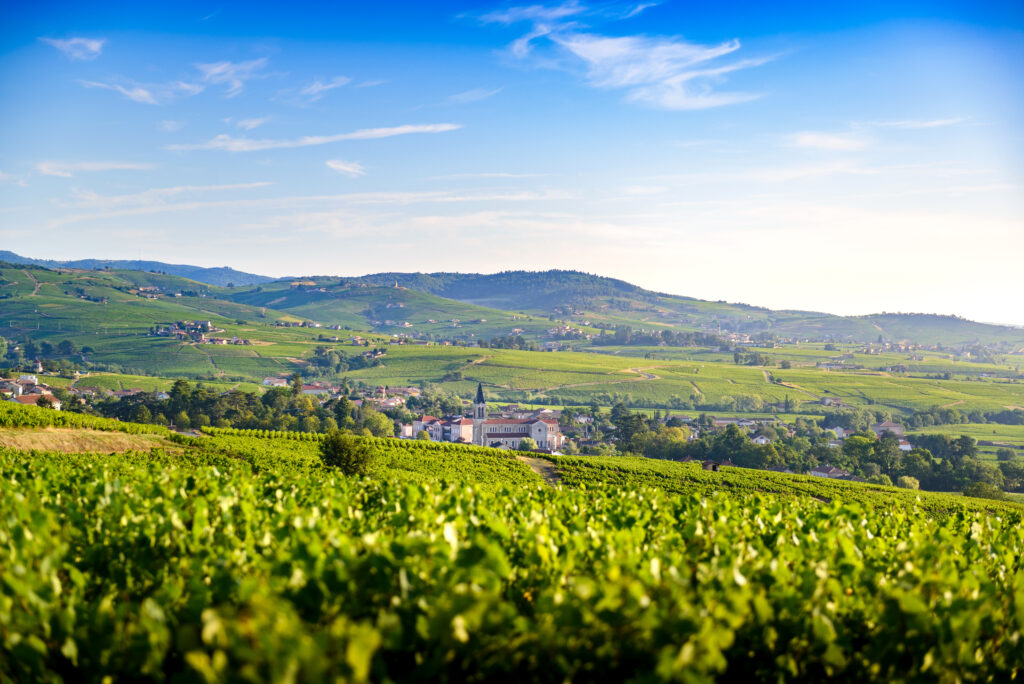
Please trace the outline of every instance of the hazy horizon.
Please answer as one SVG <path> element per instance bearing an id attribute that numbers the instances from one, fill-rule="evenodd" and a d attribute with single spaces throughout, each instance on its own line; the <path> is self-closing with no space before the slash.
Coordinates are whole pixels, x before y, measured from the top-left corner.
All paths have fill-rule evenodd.
<path id="1" fill-rule="evenodd" d="M 459 3 L 337 7 L 230 3 L 145 7 L 124 3 L 7 6 L 0 11 L 0 247 L 34 259 L 144 259 L 234 269 L 272 276 L 567 269 L 617 278 L 650 290 L 716 301 L 848 315 L 888 312 L 936 313 L 1017 326 L 1024 324 L 1024 306 L 1013 297 L 1024 290 L 1024 75 L 1024 8 L 1018 3 L 903 3 L 824 8 L 816 5 L 697 7 L 669 2 Z"/>

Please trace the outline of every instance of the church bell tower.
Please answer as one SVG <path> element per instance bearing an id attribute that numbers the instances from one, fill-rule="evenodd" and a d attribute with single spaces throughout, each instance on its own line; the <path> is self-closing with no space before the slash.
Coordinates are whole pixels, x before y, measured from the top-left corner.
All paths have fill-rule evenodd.
<path id="1" fill-rule="evenodd" d="M 473 443 L 480 446 L 484 446 L 484 422 L 486 419 L 486 402 L 482 388 L 482 383 L 478 383 L 478 387 L 476 397 L 473 404 Z"/>

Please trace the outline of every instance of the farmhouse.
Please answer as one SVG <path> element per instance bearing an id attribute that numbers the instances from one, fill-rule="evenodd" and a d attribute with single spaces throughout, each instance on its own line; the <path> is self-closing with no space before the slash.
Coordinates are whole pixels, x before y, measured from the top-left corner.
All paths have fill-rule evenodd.
<path id="1" fill-rule="evenodd" d="M 871 430 L 879 437 L 886 432 L 890 432 L 899 437 L 904 437 L 904 429 L 902 425 L 889 421 L 885 421 L 871 426 Z"/>
<path id="2" fill-rule="evenodd" d="M 851 473 L 849 471 L 827 465 L 823 465 L 819 466 L 816 466 L 809 471 L 809 475 L 816 477 L 820 477 L 832 479 L 844 479 L 850 477 Z"/>

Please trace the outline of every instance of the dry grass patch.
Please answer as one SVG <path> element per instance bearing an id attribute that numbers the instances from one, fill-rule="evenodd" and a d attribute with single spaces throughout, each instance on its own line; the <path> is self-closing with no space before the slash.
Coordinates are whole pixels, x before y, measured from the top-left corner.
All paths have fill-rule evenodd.
<path id="1" fill-rule="evenodd" d="M 100 431 L 77 428 L 58 428 L 48 427 L 31 429 L 0 429 L 0 446 L 22 451 L 36 450 L 43 451 L 54 451 L 67 453 L 94 452 L 108 453 L 135 450 L 147 451 L 152 448 L 157 447 L 173 450 L 178 446 L 157 435 L 133 434 Z"/>

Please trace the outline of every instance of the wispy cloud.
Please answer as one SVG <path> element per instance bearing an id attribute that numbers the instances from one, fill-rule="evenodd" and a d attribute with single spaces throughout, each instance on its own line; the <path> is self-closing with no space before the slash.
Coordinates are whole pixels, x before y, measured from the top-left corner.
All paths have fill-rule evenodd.
<path id="1" fill-rule="evenodd" d="M 76 60 L 93 60 L 100 56 L 107 39 L 98 39 L 78 37 L 61 40 L 62 39 L 40 38 L 41 41 L 53 46 L 65 54 L 69 59 Z"/>
<path id="2" fill-rule="evenodd" d="M 731 73 L 765 64 L 773 57 L 758 57 L 722 63 L 721 59 L 738 51 L 742 45 L 735 39 L 715 45 L 692 43 L 678 37 L 610 36 L 581 29 L 576 19 L 583 17 L 612 20 L 634 16 L 652 4 L 643 3 L 625 8 L 612 6 L 591 9 L 576 2 L 551 7 L 537 6 L 517 7 L 481 16 L 483 22 L 509 25 L 524 22 L 532 24 L 528 31 L 509 45 L 509 54 L 519 60 L 533 59 L 539 66 L 562 69 L 574 73 L 582 71 L 584 79 L 591 87 L 625 91 L 626 100 L 661 109 L 678 110 L 704 109 L 749 101 L 761 96 L 756 93 L 716 90 L 717 86 Z"/>
<path id="3" fill-rule="evenodd" d="M 245 198 L 203 199 L 188 197 L 196 193 L 216 191 L 241 190 L 271 185 L 262 183 L 215 186 L 184 186 L 154 189 L 128 195 L 106 196 L 79 190 L 73 193 L 74 202 L 70 206 L 83 211 L 56 218 L 47 225 L 52 227 L 85 221 L 104 220 L 121 217 L 217 209 L 250 210 L 299 210 L 316 205 L 401 207 L 423 204 L 458 205 L 476 203 L 554 201 L 570 199 L 571 195 L 561 191 L 530 192 L 526 191 L 509 192 L 425 191 L 394 191 L 321 195 Z"/>
<path id="4" fill-rule="evenodd" d="M 155 167 L 151 164 L 124 162 L 67 162 L 46 161 L 35 164 L 35 168 L 38 173 L 45 175 L 63 177 L 71 177 L 78 172 L 94 172 L 128 170 L 150 170 Z"/>
<path id="5" fill-rule="evenodd" d="M 372 80 L 368 81 L 364 81 L 354 85 L 353 87 L 358 88 L 364 88 L 375 87 L 381 85 L 387 82 L 384 80 Z"/>
<path id="6" fill-rule="evenodd" d="M 159 129 L 168 132 L 174 132 L 180 130 L 184 127 L 185 123 L 180 121 L 168 120 L 164 120 L 158 123 Z"/>
<path id="7" fill-rule="evenodd" d="M 493 96 L 501 92 L 503 88 L 499 88 L 493 89 L 489 89 L 479 88 L 473 89 L 449 96 L 445 101 L 450 104 L 464 104 L 482 100 Z"/>
<path id="8" fill-rule="evenodd" d="M 586 7 L 575 0 L 554 6 L 547 6 L 537 5 L 514 7 L 485 14 L 480 19 L 485 23 L 499 23 L 508 25 L 525 21 L 537 23 L 556 22 L 572 16 L 583 14 L 587 11 Z"/>
<path id="9" fill-rule="evenodd" d="M 449 123 L 440 124 L 408 125 L 357 130 L 353 132 L 323 136 L 306 136 L 298 139 L 282 140 L 238 138 L 223 134 L 203 143 L 169 145 L 165 148 L 172 150 L 220 150 L 240 152 L 306 147 L 350 140 L 360 140 L 384 138 L 402 135 L 421 133 L 439 133 L 461 129 L 461 125 Z"/>
<path id="10" fill-rule="evenodd" d="M 343 86 L 351 82 L 351 78 L 344 76 L 337 76 L 327 81 L 317 80 L 305 87 L 300 92 L 302 95 L 307 96 L 310 102 L 315 102 L 322 98 L 327 92 Z"/>
<path id="11" fill-rule="evenodd" d="M 358 176 L 365 175 L 365 169 L 359 162 L 340 160 L 328 160 L 325 165 L 333 170 L 353 178 Z"/>
<path id="12" fill-rule="evenodd" d="M 449 179 L 468 178 L 491 179 L 511 179 L 534 178 L 547 176 L 549 174 L 531 173 L 488 172 L 480 173 L 464 173 L 440 175 L 428 177 L 431 179 Z"/>
<path id="13" fill-rule="evenodd" d="M 905 129 L 925 129 L 942 127 L 954 125 L 962 123 L 968 119 L 963 118 L 951 118 L 947 119 L 921 120 L 870 121 L 872 122 L 860 122 L 855 125 L 862 126 Z"/>
<path id="14" fill-rule="evenodd" d="M 179 81 L 163 84 L 141 84 L 131 81 L 125 81 L 121 83 L 108 83 L 92 81 L 79 81 L 84 87 L 89 88 L 104 89 L 120 93 L 129 99 L 139 103 L 156 105 L 165 104 L 179 96 L 192 96 L 202 92 L 203 86 L 196 84 Z"/>
<path id="15" fill-rule="evenodd" d="M 234 97 L 243 91 L 245 81 L 264 76 L 258 72 L 267 64 L 267 57 L 241 62 L 234 62 L 226 61 L 210 63 L 198 63 L 193 65 L 200 71 L 202 81 L 212 84 L 223 84 L 227 86 L 226 93 L 227 97 Z"/>
<path id="16" fill-rule="evenodd" d="M 75 201 L 70 205 L 78 208 L 85 208 L 97 210 L 111 210 L 129 207 L 145 207 L 149 208 L 166 206 L 170 199 L 203 193 L 253 189 L 274 185 L 269 182 L 251 182 L 253 183 L 197 186 L 179 186 L 149 189 L 141 192 L 122 195 L 101 195 L 87 190 L 73 189 L 72 196 Z"/>
<path id="17" fill-rule="evenodd" d="M 843 133 L 839 134 L 810 131 L 804 131 L 787 136 L 790 146 L 828 151 L 854 151 L 863 149 L 868 146 L 868 141 L 861 136 L 851 133 Z"/>
<path id="18" fill-rule="evenodd" d="M 237 121 L 235 125 L 239 128 L 246 130 L 253 130 L 266 123 L 271 119 L 268 115 L 267 117 L 255 118 L 248 118 Z"/>

